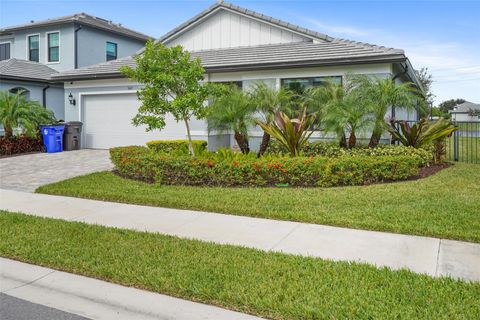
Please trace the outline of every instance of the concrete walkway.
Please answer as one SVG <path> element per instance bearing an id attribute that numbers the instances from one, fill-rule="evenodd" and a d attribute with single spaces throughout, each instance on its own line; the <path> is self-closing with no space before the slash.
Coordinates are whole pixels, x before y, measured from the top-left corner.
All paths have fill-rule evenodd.
<path id="1" fill-rule="evenodd" d="M 407 268 L 418 273 L 423 273 L 433 276 L 447 276 L 476 281 L 480 281 L 480 244 L 432 238 L 343 228 L 301 223 L 183 210 L 125 204 L 21 192 L 0 189 L 0 209 L 15 211 L 41 216 L 142 231 L 155 232 L 182 237 L 268 250 L 335 260 L 364 262 L 380 266 L 385 266 L 395 269 Z"/>
<path id="2" fill-rule="evenodd" d="M 40 153 L 4 158 L 0 159 L 0 188 L 22 191 L 32 192 L 39 186 L 90 173 L 97 171 L 111 170 L 113 166 L 110 160 L 108 150 L 104 150 L 82 149 L 83 150 L 54 153 Z"/>
<path id="3" fill-rule="evenodd" d="M 114 284 L 90 278 L 6 259 L 0 257 L 0 292 L 13 297 L 91 319 L 100 320 L 109 320 L 113 319 L 122 320 L 156 320 L 163 319 L 192 320 L 208 319 L 217 320 L 254 320 L 259 318 L 231 311 L 216 307 L 137 289 Z"/>

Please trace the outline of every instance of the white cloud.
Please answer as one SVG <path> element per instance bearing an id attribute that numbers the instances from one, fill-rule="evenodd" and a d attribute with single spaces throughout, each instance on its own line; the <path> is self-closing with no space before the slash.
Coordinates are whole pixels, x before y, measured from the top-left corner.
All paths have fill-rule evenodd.
<path id="1" fill-rule="evenodd" d="M 365 29 L 351 25 L 330 24 L 315 19 L 303 18 L 313 29 L 337 37 L 349 37 L 353 40 L 361 41 L 391 47 L 403 49 L 415 68 L 427 67 L 432 75 L 434 82 L 432 86 L 432 90 L 436 97 L 435 102 L 437 104 L 445 100 L 453 98 L 463 98 L 470 101 L 480 103 L 480 60 L 478 54 L 480 47 L 477 43 L 461 43 L 453 41 L 435 41 L 425 37 L 422 33 L 417 34 L 395 33 L 378 29 Z"/>

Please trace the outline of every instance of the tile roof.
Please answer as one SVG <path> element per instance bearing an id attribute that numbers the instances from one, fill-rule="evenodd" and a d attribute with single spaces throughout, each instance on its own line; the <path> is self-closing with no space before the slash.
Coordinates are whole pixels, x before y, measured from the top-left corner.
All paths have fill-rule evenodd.
<path id="1" fill-rule="evenodd" d="M 252 69 L 304 66 L 322 66 L 336 64 L 346 64 L 368 62 L 404 61 L 406 59 L 403 50 L 393 49 L 344 41 L 338 41 L 324 43 L 316 43 L 304 42 L 243 47 L 222 49 L 215 49 L 191 52 L 192 58 L 199 58 L 207 72 L 231 71 Z M 127 65 L 135 68 L 135 61 L 133 55 L 124 58 L 74 70 L 67 71 L 52 75 L 52 79 L 63 79 L 111 77 L 120 76 L 119 67 Z"/>
<path id="2" fill-rule="evenodd" d="M 476 104 L 471 102 L 466 101 L 464 103 L 456 105 L 453 110 L 450 110 L 450 113 L 467 113 L 471 111 L 472 110 L 480 110 L 480 104 Z"/>
<path id="3" fill-rule="evenodd" d="M 56 74 L 57 71 L 41 63 L 23 60 L 13 58 L 6 60 L 0 61 L 0 79 L 10 79 L 27 80 L 49 82 L 51 75 Z"/>
<path id="4" fill-rule="evenodd" d="M 116 24 L 111 21 L 91 15 L 84 13 L 78 13 L 76 14 L 39 21 L 33 21 L 29 23 L 0 29 L 0 35 L 10 33 L 19 30 L 34 28 L 39 27 L 69 23 L 73 23 L 73 22 L 100 29 L 118 34 L 139 40 L 146 41 L 152 37 L 125 27 L 120 24 Z"/>

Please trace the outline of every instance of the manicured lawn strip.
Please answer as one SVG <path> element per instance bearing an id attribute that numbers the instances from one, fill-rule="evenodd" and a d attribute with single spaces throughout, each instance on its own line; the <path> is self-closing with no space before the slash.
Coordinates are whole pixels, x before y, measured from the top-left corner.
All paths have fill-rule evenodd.
<path id="1" fill-rule="evenodd" d="M 446 278 L 436 279 L 406 271 L 392 271 L 386 268 L 379 270 L 371 266 L 344 262 L 334 262 L 275 253 L 268 253 L 251 249 L 207 243 L 157 234 L 137 232 L 4 212 L 0 213 L 0 255 L 40 265 L 189 299 L 275 319 L 480 319 L 480 283 L 467 283 Z"/>
<path id="2" fill-rule="evenodd" d="M 154 185 L 118 177 L 110 172 L 96 173 L 40 187 L 37 192 L 127 203 L 176 208 L 189 209 L 284 220 L 288 220 L 382 231 L 438 237 L 476 242 L 480 242 L 480 165 L 456 164 L 426 179 L 396 183 L 354 187 L 324 188 L 209 188 Z"/>

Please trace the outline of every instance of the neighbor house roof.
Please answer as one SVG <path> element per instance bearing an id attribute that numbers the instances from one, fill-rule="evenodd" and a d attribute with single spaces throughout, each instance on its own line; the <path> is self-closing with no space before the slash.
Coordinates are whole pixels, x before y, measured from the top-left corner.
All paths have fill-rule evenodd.
<path id="1" fill-rule="evenodd" d="M 111 21 L 91 15 L 84 13 L 79 13 L 71 15 L 39 21 L 32 21 L 29 23 L 0 29 L 0 35 L 9 34 L 15 31 L 40 27 L 65 24 L 66 23 L 76 23 L 87 26 L 118 34 L 139 40 L 146 41 L 152 38 L 144 34 L 125 27 L 120 24 L 116 24 Z"/>
<path id="2" fill-rule="evenodd" d="M 57 71 L 41 63 L 23 60 L 13 58 L 6 60 L 0 61 L 0 77 L 3 81 L 4 79 L 15 80 L 32 81 L 49 82 L 51 79 L 51 75 L 56 74 Z"/>
<path id="3" fill-rule="evenodd" d="M 468 113 L 472 110 L 480 110 L 480 104 L 476 104 L 471 102 L 466 101 L 466 102 L 459 104 L 454 107 L 454 109 L 449 111 L 451 113 Z"/>
<path id="4" fill-rule="evenodd" d="M 170 31 L 158 39 L 157 41 L 164 42 L 180 33 L 188 27 L 196 23 L 221 8 L 254 18 L 262 21 L 303 35 L 312 38 L 329 41 L 332 41 L 334 38 L 324 34 L 311 30 L 277 19 L 235 5 L 222 1 L 217 1 L 217 2 L 205 10 Z"/>
<path id="5" fill-rule="evenodd" d="M 361 43 L 339 40 L 331 42 L 320 43 L 302 42 L 266 45 L 198 51 L 191 52 L 192 58 L 199 58 L 207 72 L 215 72 L 297 67 L 304 66 L 320 66 L 383 62 L 402 62 L 406 60 L 403 50 L 368 45 Z M 135 68 L 135 60 L 133 56 L 63 72 L 51 76 L 54 80 L 69 80 L 95 78 L 107 78 L 120 76 L 119 67 L 126 65 Z"/>

